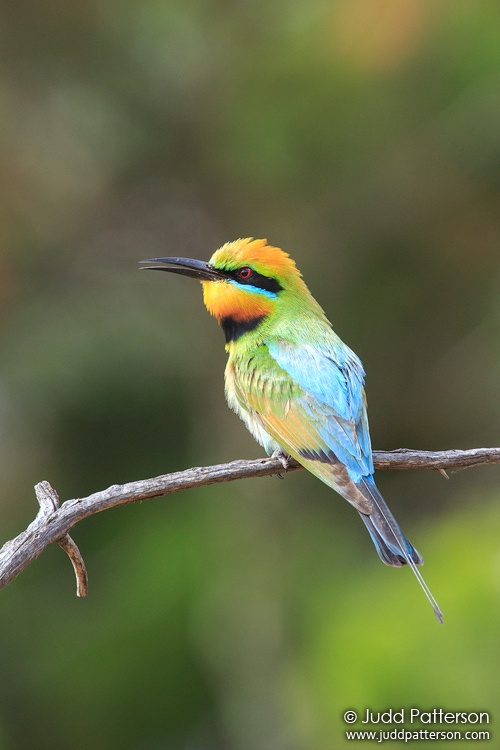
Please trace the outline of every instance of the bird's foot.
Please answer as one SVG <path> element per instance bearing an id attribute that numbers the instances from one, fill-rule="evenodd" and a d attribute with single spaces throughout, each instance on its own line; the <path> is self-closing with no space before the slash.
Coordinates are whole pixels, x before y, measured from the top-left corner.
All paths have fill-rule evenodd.
<path id="1" fill-rule="evenodd" d="M 271 458 L 277 458 L 280 462 L 283 468 L 285 473 L 287 472 L 289 467 L 290 463 L 291 456 L 281 449 L 277 448 L 272 454 Z M 283 475 L 279 473 L 277 476 L 283 480 Z"/>

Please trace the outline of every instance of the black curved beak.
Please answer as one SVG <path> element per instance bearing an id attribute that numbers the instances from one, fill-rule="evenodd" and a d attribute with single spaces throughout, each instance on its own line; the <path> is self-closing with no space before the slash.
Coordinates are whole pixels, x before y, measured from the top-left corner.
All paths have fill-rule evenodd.
<path id="1" fill-rule="evenodd" d="M 211 266 L 207 262 L 189 258 L 169 257 L 163 258 L 156 258 L 140 261 L 141 264 L 140 269 L 166 271 L 191 277 L 199 280 L 212 281 L 221 280 L 227 278 L 224 274 Z"/>

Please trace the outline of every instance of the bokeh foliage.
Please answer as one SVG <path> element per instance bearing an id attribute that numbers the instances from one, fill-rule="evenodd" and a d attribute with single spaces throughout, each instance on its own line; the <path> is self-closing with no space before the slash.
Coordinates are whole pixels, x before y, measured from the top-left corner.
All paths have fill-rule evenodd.
<path id="1" fill-rule="evenodd" d="M 374 447 L 463 448 L 499 444 L 500 314 L 500 7 L 489 0 L 306 0 L 228 3 L 203 0 L 6 1 L 0 8 L 0 121 L 2 127 L 0 185 L 0 462 L 2 478 L 1 528 L 5 540 L 24 528 L 36 512 L 31 486 L 46 477 L 66 499 L 120 482 L 261 453 L 223 401 L 223 337 L 203 310 L 198 285 L 187 280 L 136 272 L 137 260 L 166 254 L 208 258 L 221 243 L 239 236 L 263 236 L 290 252 L 342 337 L 359 353 L 365 363 Z M 455 474 L 447 484 L 437 473 L 380 473 L 379 484 L 406 531 L 426 557 L 425 574 L 446 615 L 440 628 L 408 572 L 382 567 L 355 512 L 306 473 L 209 488 L 95 516 L 78 526 L 75 535 L 90 568 L 90 597 L 76 601 L 70 567 L 59 548 L 49 550 L 0 595 L 0 749 L 138 749 L 324 750 L 344 746 L 342 711 L 410 707 L 494 711 L 499 707 L 500 499 L 498 467 Z"/>

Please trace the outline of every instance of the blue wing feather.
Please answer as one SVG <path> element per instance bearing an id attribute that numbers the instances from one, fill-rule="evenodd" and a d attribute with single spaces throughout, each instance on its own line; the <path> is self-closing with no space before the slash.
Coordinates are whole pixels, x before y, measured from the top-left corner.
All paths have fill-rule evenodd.
<path id="1" fill-rule="evenodd" d="M 339 340 L 334 341 L 330 347 L 320 347 L 279 340 L 268 344 L 269 353 L 276 361 L 304 391 L 299 403 L 309 416 L 325 444 L 346 467 L 352 480 L 356 482 L 373 473 L 373 463 L 363 386 L 364 382 L 364 371 L 359 358 L 344 344 Z"/>

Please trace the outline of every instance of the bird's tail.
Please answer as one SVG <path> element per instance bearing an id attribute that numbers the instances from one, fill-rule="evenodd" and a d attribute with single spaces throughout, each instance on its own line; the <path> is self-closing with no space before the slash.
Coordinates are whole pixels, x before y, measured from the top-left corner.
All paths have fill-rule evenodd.
<path id="1" fill-rule="evenodd" d="M 406 538 L 371 477 L 364 480 L 357 486 L 369 501 L 373 509 L 370 515 L 359 512 L 359 513 L 368 530 L 380 557 L 385 564 L 399 567 L 406 564 L 410 566 L 425 594 L 439 622 L 443 623 L 443 617 L 440 609 L 434 597 L 417 567 L 424 562 L 422 557 Z"/>

